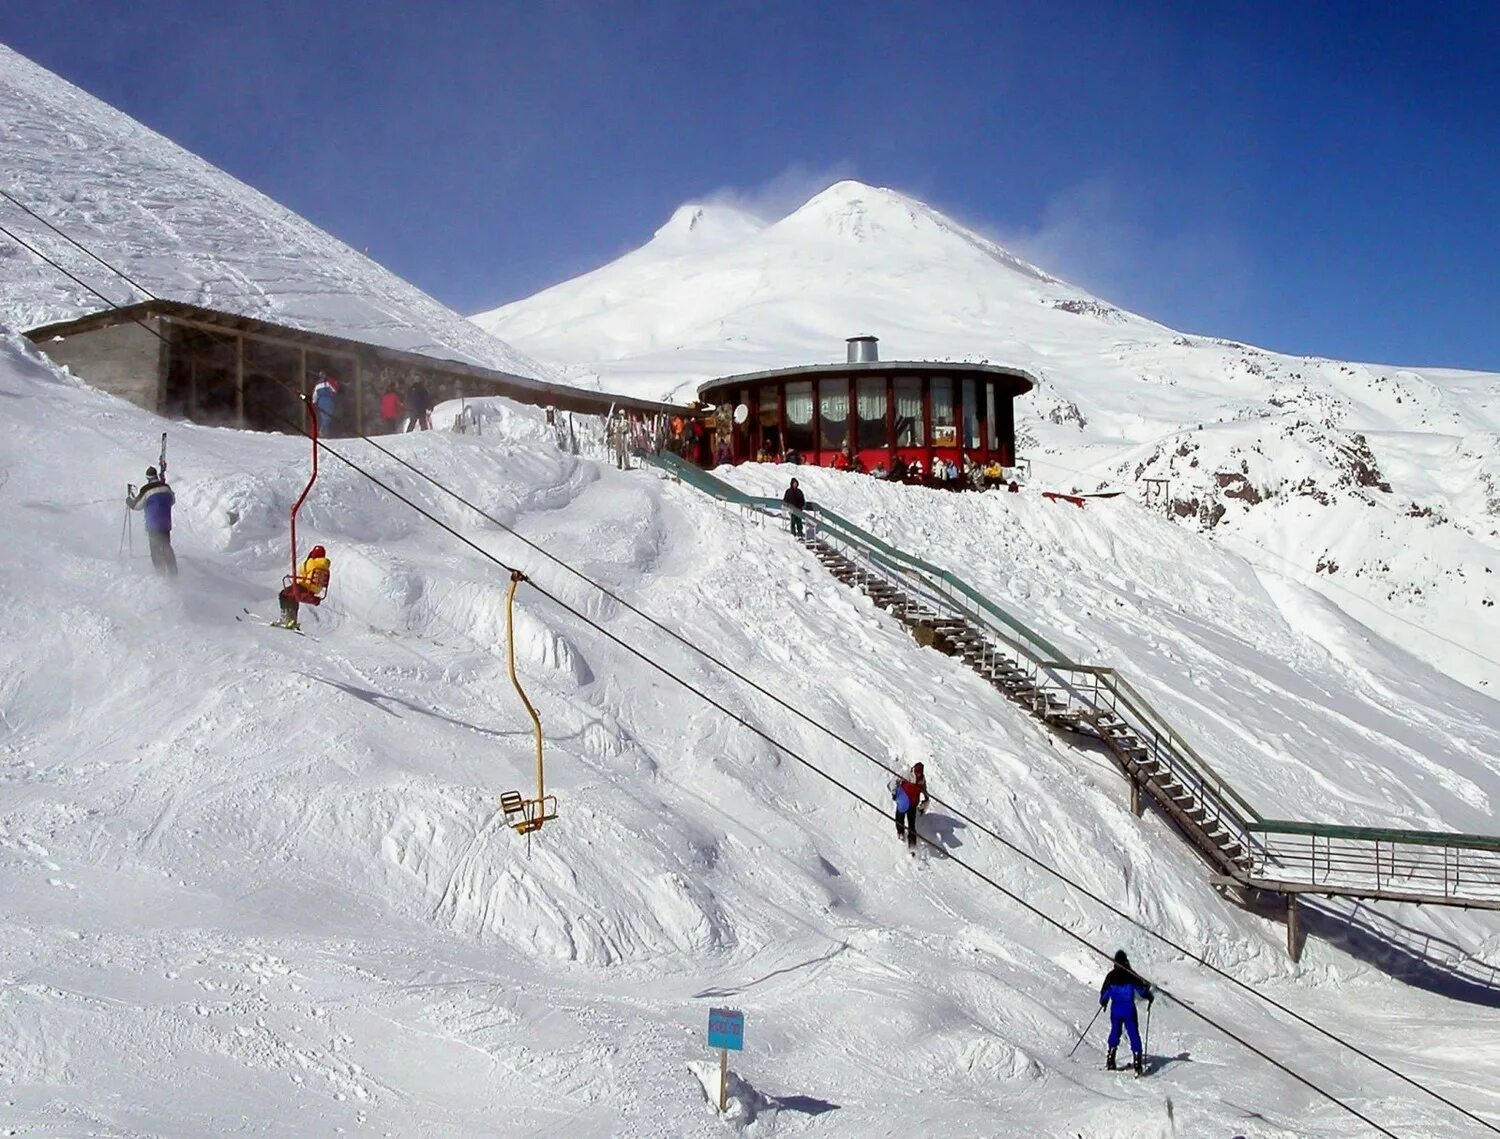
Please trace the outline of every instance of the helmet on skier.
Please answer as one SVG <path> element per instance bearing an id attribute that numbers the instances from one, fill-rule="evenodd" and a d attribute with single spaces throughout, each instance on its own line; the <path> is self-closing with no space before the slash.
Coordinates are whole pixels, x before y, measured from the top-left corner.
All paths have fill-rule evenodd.
<path id="1" fill-rule="evenodd" d="M 154 479 L 158 477 L 158 472 L 156 466 L 151 466 L 146 469 L 146 477 L 149 479 Z"/>
<path id="2" fill-rule="evenodd" d="M 1129 959 L 1127 953 L 1123 949 L 1116 952 L 1113 959 L 1115 964 L 1128 967 L 1129 965 Z"/>
<path id="3" fill-rule="evenodd" d="M 320 545 L 315 545 L 309 552 L 309 558 L 323 558 L 327 557 L 325 548 Z"/>

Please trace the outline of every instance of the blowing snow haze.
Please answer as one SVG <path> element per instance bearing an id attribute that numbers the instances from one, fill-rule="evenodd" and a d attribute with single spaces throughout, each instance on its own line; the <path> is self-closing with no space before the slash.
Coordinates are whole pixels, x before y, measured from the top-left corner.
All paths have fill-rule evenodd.
<path id="1" fill-rule="evenodd" d="M 562 435 L 540 408 L 492 397 L 433 408 L 437 430 L 331 444 L 381 479 L 326 461 L 298 516 L 302 546 L 326 546 L 332 583 L 298 635 L 265 626 L 288 568 L 288 514 L 310 475 L 306 438 L 165 419 L 62 370 L 21 332 L 108 307 L 46 257 L 123 303 L 138 295 L 107 268 L 0 197 L 0 241 L 0 955 L 0 1131 L 38 1135 L 813 1136 L 1364 1137 L 1363 1112 L 1401 1136 L 1468 1139 L 1499 1116 L 1500 925 L 1492 911 L 1360 897 L 1270 898 L 1212 878 L 1164 776 L 1136 814 L 1122 773 L 1134 739 L 1099 708 L 1062 730 L 1027 693 L 1049 665 L 1015 679 L 990 656 L 937 651 L 770 516 L 720 503 L 650 464 L 617 471 L 593 415 Z M 730 373 L 838 359 L 850 333 L 878 334 L 884 358 L 979 358 L 1028 370 L 1042 386 L 1016 403 L 1026 485 L 1016 493 L 950 493 L 802 467 L 806 489 L 880 543 L 944 567 L 1089 668 L 1118 668 L 1267 817 L 1492 835 L 1500 785 L 1497 642 L 1497 377 L 1297 358 L 1178 333 L 1097 300 L 906 195 L 843 181 L 770 224 L 724 206 L 686 205 L 642 248 L 596 271 L 470 322 L 266 197 L 13 53 L 0 49 L 0 188 L 159 295 L 358 341 L 660 398 Z M 1139 1080 L 1106 1070 L 1098 985 L 1115 948 L 1160 987 Z M 124 487 L 159 457 L 167 433 L 178 577 L 155 578 Z M 532 724 L 506 669 L 512 634 L 517 671 L 540 714 L 554 819 L 527 841 L 507 827 L 500 796 L 536 785 Z M 887 777 L 921 758 L 933 798 L 915 857 L 893 833 Z M 747 1013 L 723 1119 L 707 1010 L 728 1005 Z M 1484 883 L 1484 841 L 1434 847 L 1442 887 Z M 752 463 L 723 473 L 740 494 L 781 495 L 787 467 Z M 1318 1085 L 1314 1091 L 1193 1013 L 1201 1011 Z M 1122 489 L 1081 509 L 1039 490 Z"/>

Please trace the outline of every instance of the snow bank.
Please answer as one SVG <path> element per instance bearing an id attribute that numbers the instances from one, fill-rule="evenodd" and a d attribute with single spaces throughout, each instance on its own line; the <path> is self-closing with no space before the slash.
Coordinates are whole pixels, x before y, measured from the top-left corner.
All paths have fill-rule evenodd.
<path id="1" fill-rule="evenodd" d="M 1360 1127 L 1163 1002 L 1151 1040 L 1165 1067 L 1141 1083 L 1099 1071 L 1100 1036 L 1066 1057 L 1092 1012 L 1101 964 L 946 861 L 908 859 L 890 825 L 527 587 L 519 597 L 518 664 L 546 725 L 548 782 L 561 816 L 527 844 L 495 818 L 499 792 L 531 787 L 532 735 L 503 669 L 505 573 L 330 457 L 303 514 L 302 534 L 333 557 L 331 596 L 298 637 L 235 617 L 272 611 L 285 560 L 284 516 L 306 470 L 305 440 L 167 423 L 181 577 L 160 582 L 141 556 L 121 559 L 124 484 L 155 458 L 162 421 L 65 380 L 11 336 L 0 345 L 6 518 L 0 565 L 0 852 L 6 1123 L 48 1133 L 371 1132 L 462 1135 L 551 1128 L 575 1135 L 723 1133 L 683 1064 L 703 1060 L 707 1007 L 730 1001 L 750 1012 L 747 1049 L 736 1061 L 745 1132 L 1160 1135 L 1165 1082 L 1183 1134 L 1235 1134 L 1253 1104 L 1267 1133 L 1357 1135 Z M 949 659 L 926 650 L 782 537 L 643 472 L 620 473 L 559 451 L 531 411 L 491 407 L 480 435 L 433 430 L 381 442 L 876 754 L 928 760 L 935 789 L 1185 943 L 1465 1101 L 1495 1109 L 1475 1006 L 1397 982 L 1381 970 L 1412 970 L 1440 988 L 1454 958 L 1494 959 L 1494 925 L 1481 915 L 1397 913 L 1428 949 L 1374 964 L 1315 939 L 1300 968 L 1286 962 L 1279 925 L 1228 907 L 1158 819 L 1131 817 L 1118 779 L 1095 758 L 1050 738 Z M 1262 648 L 1296 644 L 1265 701 L 1279 713 L 1299 685 L 1328 687 L 1343 715 L 1301 711 L 1306 777 L 1352 797 L 1381 765 L 1412 807 L 1442 813 L 1496 788 L 1493 772 L 1475 759 L 1447 785 L 1390 752 L 1358 770 L 1339 751 L 1380 697 L 1267 615 L 1217 613 L 1202 599 L 1251 571 L 1184 530 L 1047 518 L 1031 503 L 1026 523 L 1056 549 L 996 564 L 985 584 L 1048 619 L 1073 612 L 1070 636 L 1182 652 L 1199 669 L 1263 677 Z M 1141 939 L 939 810 L 928 817 L 950 849 L 1110 948 L 1122 944 L 1164 982 L 1404 1132 L 1458 1137 L 1459 1122 Z M 364 444 L 335 445 L 488 551 L 867 795 L 882 797 L 885 774 L 774 707 Z M 959 507 L 911 510 L 871 497 L 901 527 L 957 552 L 980 538 Z M 1431 702 L 1398 724 L 1390 702 L 1382 734 L 1428 750 L 1459 717 Z M 1234 710 L 1190 685 L 1180 708 L 1261 735 L 1280 722 L 1270 711 Z M 1164 567 L 1132 586 L 1115 567 L 1129 560 Z M 1059 566 L 1076 580 L 1069 603 L 1058 588 Z M 1183 690 L 1167 671 L 1153 694 Z M 1117 621 L 1119 595 L 1140 599 Z"/>

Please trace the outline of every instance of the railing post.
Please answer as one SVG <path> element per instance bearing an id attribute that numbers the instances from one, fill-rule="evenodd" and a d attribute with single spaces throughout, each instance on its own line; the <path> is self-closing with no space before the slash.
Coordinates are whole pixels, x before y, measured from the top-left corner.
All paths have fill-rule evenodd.
<path id="1" fill-rule="evenodd" d="M 1288 953 L 1293 963 L 1299 963 L 1302 949 L 1301 922 L 1297 894 L 1289 892 L 1286 896 L 1286 917 Z"/>
<path id="2" fill-rule="evenodd" d="M 1133 776 L 1130 781 L 1130 809 L 1135 816 L 1142 817 L 1144 808 L 1141 781 Z"/>

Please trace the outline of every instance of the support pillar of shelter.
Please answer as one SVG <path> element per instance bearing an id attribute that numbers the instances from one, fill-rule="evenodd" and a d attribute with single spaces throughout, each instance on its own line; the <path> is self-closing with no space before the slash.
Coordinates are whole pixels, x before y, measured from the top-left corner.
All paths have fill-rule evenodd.
<path id="1" fill-rule="evenodd" d="M 1286 919 L 1288 952 L 1293 963 L 1299 963 L 1303 944 L 1303 933 L 1301 925 L 1300 911 L 1296 893 L 1287 893 L 1286 898 Z"/>
<path id="2" fill-rule="evenodd" d="M 357 358 L 353 362 L 354 371 L 353 384 L 353 393 L 355 409 L 355 432 L 357 436 L 363 436 L 365 432 L 363 423 L 365 404 L 363 384 L 363 371 Z"/>
<path id="3" fill-rule="evenodd" d="M 1142 817 L 1144 810 L 1143 794 L 1141 782 L 1137 779 L 1132 778 L 1130 782 L 1130 809 L 1135 816 Z"/>
<path id="4" fill-rule="evenodd" d="M 301 413 L 303 417 L 302 430 L 306 432 L 311 430 L 311 404 L 305 397 L 308 392 L 307 351 L 305 345 L 299 348 L 299 372 L 296 388 L 301 406 Z"/>
<path id="5" fill-rule="evenodd" d="M 172 345 L 175 334 L 171 322 L 155 317 L 148 317 L 146 323 L 157 337 L 156 390 L 154 405 L 149 409 L 160 415 L 164 412 L 167 387 L 173 349 Z"/>
<path id="6" fill-rule="evenodd" d="M 236 346 L 235 384 L 236 400 L 236 424 L 239 429 L 245 429 L 244 355 L 244 336 L 235 336 Z"/>

